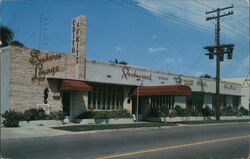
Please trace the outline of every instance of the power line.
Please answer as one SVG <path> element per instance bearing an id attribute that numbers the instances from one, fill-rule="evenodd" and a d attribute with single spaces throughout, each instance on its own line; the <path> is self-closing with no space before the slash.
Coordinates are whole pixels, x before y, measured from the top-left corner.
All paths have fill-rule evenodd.
<path id="1" fill-rule="evenodd" d="M 195 68 L 196 68 L 196 67 L 200 61 L 200 60 L 202 56 L 202 54 L 198 54 L 200 55 L 197 57 L 189 68 L 190 69 L 185 69 L 187 70 L 183 73 L 184 75 L 188 73 Z"/>
<path id="2" fill-rule="evenodd" d="M 135 5 L 128 2 L 127 3 L 132 6 L 133 6 L 133 8 L 129 7 L 126 5 L 119 3 L 116 1 L 111 0 L 112 3 L 116 5 L 118 5 L 125 8 L 129 9 L 136 12 L 138 12 L 140 11 L 136 10 L 133 9 Z M 168 22 L 173 22 L 165 16 L 165 17 L 164 19 L 164 14 L 160 13 L 159 13 L 162 17 L 163 22 L 169 21 Z M 156 17 L 154 16 L 148 12 L 140 12 L 141 13 L 145 15 L 151 16 L 152 17 Z M 179 23 L 181 23 L 180 21 L 173 19 L 171 19 Z M 141 9 L 145 9 L 145 8 L 137 6 L 135 7 L 139 7 Z M 186 26 L 183 27 L 185 27 L 190 29 L 190 27 Z M 178 24 L 181 25 L 183 26 L 184 25 L 182 24 Z M 198 31 L 201 31 L 199 30 L 195 29 Z M 159 12 L 158 9 L 157 12 Z M 155 8 L 154 10 L 156 11 Z M 123 2 L 125 2 L 124 0 Z M 166 23 L 168 24 L 170 23 Z M 192 29 L 194 29 L 193 27 Z M 146 13 L 148 14 L 145 14 Z"/>
<path id="3" fill-rule="evenodd" d="M 227 27 L 225 27 L 227 31 L 228 29 L 229 33 L 233 32 Z M 174 6 L 175 5 L 171 5 L 175 7 L 176 8 L 181 9 L 188 10 L 183 8 L 182 8 Z M 244 49 L 240 48 L 242 47 L 237 47 L 242 51 L 245 52 Z M 238 34 L 235 32 L 238 36 L 242 37 L 242 35 Z M 197 13 L 189 11 L 192 13 L 197 15 Z M 227 37 L 228 37 L 225 33 L 224 35 Z M 232 39 L 231 37 L 230 39 Z M 166 5 L 166 2 L 165 3 Z M 167 4 L 168 4 L 168 3 L 167 2 Z M 169 3 L 169 5 L 170 5 L 170 4 Z M 233 39 L 233 41 L 234 41 L 234 40 Z"/>
<path id="4" fill-rule="evenodd" d="M 171 20 L 182 24 L 179 24 L 189 29 L 191 29 L 199 31 L 205 33 L 211 33 L 210 30 L 202 26 L 200 27 L 191 23 L 187 23 L 187 21 L 185 19 L 181 18 L 169 13 L 162 11 L 156 9 L 149 6 L 146 6 L 144 9 L 146 8 L 151 10 L 160 15 L 165 20 L 171 21 Z M 124 1 L 132 5 L 135 5 L 133 4 L 128 1 Z"/>
<path id="5" fill-rule="evenodd" d="M 181 10 L 185 10 L 190 13 L 192 13 L 192 14 L 197 16 L 202 17 L 201 14 L 197 13 L 193 11 L 191 11 L 185 8 L 179 7 L 175 5 L 169 3 L 165 1 L 162 1 L 162 3 L 164 3 L 168 5 L 176 8 Z"/>
<path id="6" fill-rule="evenodd" d="M 228 28 L 227 26 L 227 28 L 224 26 L 226 29 L 230 31 L 230 33 L 232 33 L 241 37 L 241 36 L 245 36 L 243 35 L 242 35 L 237 32 L 233 31 L 233 30 Z M 214 8 L 213 7 L 206 4 L 199 2 L 201 1 L 195 1 L 202 5 L 209 8 L 214 10 Z M 232 25 L 227 22 L 222 22 L 224 23 L 230 26 Z"/>

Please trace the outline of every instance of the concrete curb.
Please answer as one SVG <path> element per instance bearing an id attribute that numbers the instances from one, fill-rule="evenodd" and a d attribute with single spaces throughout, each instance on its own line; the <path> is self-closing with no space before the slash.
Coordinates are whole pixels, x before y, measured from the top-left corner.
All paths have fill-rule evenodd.
<path id="1" fill-rule="evenodd" d="M 118 132 L 137 131 L 146 131 L 155 130 L 172 128 L 183 127 L 194 127 L 207 126 L 226 125 L 236 124 L 245 123 L 250 123 L 250 122 L 231 122 L 229 123 L 222 123 L 202 124 L 178 124 L 174 126 L 151 127 L 134 128 L 114 129 L 103 130 L 85 131 L 73 132 L 69 131 L 54 129 L 52 127 L 50 128 L 28 128 L 20 130 L 22 128 L 6 128 L 4 129 L 8 131 L 8 130 L 13 132 L 13 129 L 15 129 L 18 131 L 15 133 L 10 134 L 12 133 L 5 132 L 5 134 L 2 133 L 2 129 L 1 132 L 1 140 L 14 140 L 19 139 L 38 138 L 50 137 L 59 136 L 66 136 L 77 135 L 86 134 L 103 133 Z M 39 132 L 38 134 L 33 134 L 32 131 L 32 129 L 34 133 Z M 5 135 L 8 134 L 8 136 Z"/>

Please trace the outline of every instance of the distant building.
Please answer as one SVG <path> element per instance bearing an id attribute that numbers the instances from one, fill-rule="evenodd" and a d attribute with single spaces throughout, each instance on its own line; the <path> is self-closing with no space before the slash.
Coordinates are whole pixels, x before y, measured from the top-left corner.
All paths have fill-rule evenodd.
<path id="1" fill-rule="evenodd" d="M 225 79 L 223 80 L 228 81 L 238 83 L 241 85 L 241 105 L 247 109 L 249 109 L 250 111 L 250 79 L 249 74 L 247 77 L 237 78 L 233 78 Z"/>
<path id="2" fill-rule="evenodd" d="M 137 101 L 137 96 L 139 96 L 138 107 L 138 113 L 141 119 L 146 118 L 149 112 L 154 108 L 158 109 L 164 107 L 171 110 L 177 105 L 184 108 L 201 109 L 205 106 L 213 107 L 215 104 L 215 79 L 186 76 L 147 69 L 135 66 L 121 64 L 117 64 L 113 62 L 103 62 L 92 60 L 87 60 L 85 54 L 85 43 L 86 17 L 82 16 L 72 21 L 73 25 L 72 30 L 72 52 L 69 56 L 63 53 L 48 52 L 15 46 L 10 46 L 2 48 L 0 59 L 1 73 L 1 99 L 1 114 L 7 110 L 12 109 L 19 111 L 23 111 L 30 108 L 42 107 L 51 111 L 56 111 L 61 110 L 68 115 L 71 122 L 79 114 L 87 110 L 113 110 L 126 109 L 134 114 L 136 113 Z M 220 106 L 237 106 L 241 105 L 241 84 L 230 82 L 221 81 L 220 88 L 221 96 Z M 79 26 L 78 28 L 73 26 Z"/>

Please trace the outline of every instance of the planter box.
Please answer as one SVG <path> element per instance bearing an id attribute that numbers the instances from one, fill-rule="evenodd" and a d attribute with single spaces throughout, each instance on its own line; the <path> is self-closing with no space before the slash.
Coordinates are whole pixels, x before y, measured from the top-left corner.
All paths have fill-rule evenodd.
<path id="1" fill-rule="evenodd" d="M 166 117 L 167 118 L 163 117 L 151 117 L 147 118 L 148 121 L 157 122 L 174 122 L 191 121 L 196 121 L 211 120 L 215 120 L 217 119 L 213 116 L 207 117 L 200 116 L 196 117 L 192 117 L 192 116 L 190 117 L 172 117 L 174 118 Z M 221 115 L 220 120 L 239 120 L 250 119 L 250 116 L 238 116 L 240 117 L 234 116 L 222 116 Z"/>
<path id="2" fill-rule="evenodd" d="M 111 118 L 113 119 L 75 119 L 74 122 L 81 124 L 87 124 L 85 125 L 90 124 L 121 124 L 132 123 L 134 122 L 133 118 L 129 119 L 131 118 L 119 119 L 115 119 Z"/>
<path id="3" fill-rule="evenodd" d="M 221 115 L 220 120 L 239 120 L 250 119 L 250 116 L 222 116 Z"/>
<path id="4" fill-rule="evenodd" d="M 187 121 L 187 118 L 185 117 L 172 117 L 174 118 L 166 117 L 151 117 L 147 118 L 148 121 L 157 122 L 176 122 Z"/>
<path id="5" fill-rule="evenodd" d="M 39 127 L 43 126 L 45 127 L 56 126 L 63 125 L 63 121 L 59 120 L 36 120 L 32 121 L 20 121 L 19 124 L 20 127 L 28 127 L 26 128 L 31 127 Z"/>

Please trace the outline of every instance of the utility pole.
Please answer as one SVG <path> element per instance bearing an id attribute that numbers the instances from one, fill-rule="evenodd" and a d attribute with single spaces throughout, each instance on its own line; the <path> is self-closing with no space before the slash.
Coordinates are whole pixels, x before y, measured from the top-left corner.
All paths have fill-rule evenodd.
<path id="1" fill-rule="evenodd" d="M 234 11 L 230 11 L 226 13 L 221 14 L 222 9 L 223 10 L 226 10 L 234 7 L 232 4 L 231 6 L 223 8 L 218 8 L 215 10 L 207 12 L 206 10 L 206 14 L 217 13 L 217 15 L 214 15 L 210 17 L 206 17 L 206 21 L 213 20 L 213 19 L 217 20 L 215 36 L 216 45 L 214 46 L 207 46 L 203 48 L 209 52 L 205 55 L 208 55 L 210 60 L 214 58 L 214 55 L 216 55 L 216 94 L 215 98 L 216 116 L 216 120 L 220 120 L 220 62 L 224 60 L 224 54 L 227 54 L 227 58 L 230 59 L 232 59 L 233 50 L 234 48 L 234 44 L 228 44 L 220 45 L 220 18 L 226 16 L 232 15 Z"/>

